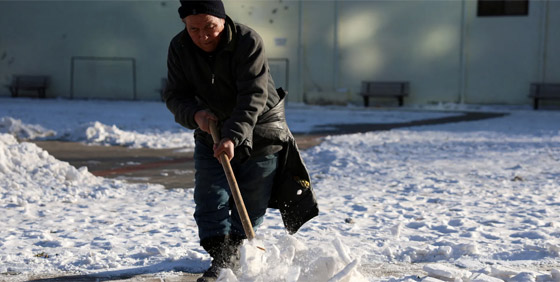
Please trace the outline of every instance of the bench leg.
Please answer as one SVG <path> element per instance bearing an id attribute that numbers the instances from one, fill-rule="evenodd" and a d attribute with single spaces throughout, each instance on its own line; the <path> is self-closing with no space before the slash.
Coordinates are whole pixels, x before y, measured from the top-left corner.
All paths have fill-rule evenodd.
<path id="1" fill-rule="evenodd" d="M 18 95 L 18 88 L 14 88 L 14 90 L 12 92 L 12 97 L 17 97 Z"/>
<path id="2" fill-rule="evenodd" d="M 399 107 L 403 106 L 404 102 L 403 96 L 398 96 L 397 99 L 398 99 L 398 103 Z"/>
<path id="3" fill-rule="evenodd" d="M 364 107 L 366 107 L 366 109 L 369 105 L 369 97 L 367 96 L 363 96 L 364 103 Z"/>
<path id="4" fill-rule="evenodd" d="M 45 98 L 45 89 L 40 89 L 38 90 L 39 92 L 39 98 Z"/>
<path id="5" fill-rule="evenodd" d="M 538 108 L 538 98 L 535 98 L 534 101 L 534 105 L 533 103 L 534 109 L 535 110 L 539 109 Z"/>

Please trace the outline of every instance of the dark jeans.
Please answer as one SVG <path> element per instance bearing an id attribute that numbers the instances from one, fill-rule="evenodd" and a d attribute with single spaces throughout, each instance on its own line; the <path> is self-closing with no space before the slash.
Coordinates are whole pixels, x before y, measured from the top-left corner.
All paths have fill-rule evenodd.
<path id="1" fill-rule="evenodd" d="M 198 226 L 200 240 L 212 237 L 233 234 L 244 236 L 245 234 L 222 166 L 214 156 L 212 148 L 200 141 L 196 141 L 195 151 L 194 155 L 196 172 L 195 177 L 195 183 L 194 198 L 196 206 L 194 216 Z M 232 167 L 253 227 L 255 228 L 262 223 L 269 201 L 274 177 L 276 172 L 278 160 L 277 154 L 251 158 L 243 163 L 231 162 Z"/>

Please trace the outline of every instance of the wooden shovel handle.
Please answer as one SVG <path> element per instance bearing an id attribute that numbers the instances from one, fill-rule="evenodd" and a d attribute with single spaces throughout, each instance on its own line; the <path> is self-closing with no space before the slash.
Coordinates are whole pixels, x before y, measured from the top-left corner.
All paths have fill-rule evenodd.
<path id="1" fill-rule="evenodd" d="M 222 153 L 219 157 L 219 159 L 223 167 L 231 192 L 245 232 L 247 239 L 252 240 L 255 236 L 255 234 L 248 214 L 239 188 L 229 160 L 226 154 Z M 215 121 L 211 120 L 210 119 L 209 124 L 212 137 L 215 144 L 220 144 L 220 135 Z"/>

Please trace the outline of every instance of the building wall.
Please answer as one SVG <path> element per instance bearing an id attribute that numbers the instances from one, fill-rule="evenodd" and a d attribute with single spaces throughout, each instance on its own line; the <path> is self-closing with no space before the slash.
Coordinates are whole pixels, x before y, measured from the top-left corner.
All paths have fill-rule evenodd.
<path id="1" fill-rule="evenodd" d="M 273 77 L 277 87 L 282 87 L 289 92 L 288 96 L 291 101 L 302 101 L 302 94 L 300 82 L 300 75 L 298 67 L 300 44 L 301 29 L 300 20 L 300 3 L 297 1 L 275 1 L 269 0 L 265 1 L 259 0 L 246 1 L 236 0 L 230 0 L 224 2 L 225 7 L 228 14 L 234 21 L 245 24 L 254 29 L 260 34 L 264 41 L 267 56 L 270 58 L 269 63 Z"/>
<path id="2" fill-rule="evenodd" d="M 5 58 L 0 61 L 0 78 L 3 83 L 9 83 L 12 74 L 47 74 L 51 76 L 51 83 L 47 93 L 48 97 L 71 97 L 71 58 L 75 56 L 105 58 L 105 61 L 82 60 L 77 63 L 74 75 L 78 80 L 74 87 L 76 97 L 86 98 L 84 91 L 89 89 L 94 98 L 98 97 L 105 98 L 131 99 L 132 93 L 131 79 L 133 66 L 129 63 L 106 58 L 135 58 L 137 99 L 153 99 L 159 96 L 156 89 L 160 87 L 161 77 L 166 76 L 166 56 L 169 39 L 180 30 L 181 26 L 175 8 L 165 2 L 153 1 L 139 1 L 135 2 L 119 1 L 1 1 L 0 6 L 0 55 Z M 117 91 L 113 93 L 103 93 L 103 90 Z"/>
<path id="3" fill-rule="evenodd" d="M 544 18 L 543 23 L 544 37 L 543 35 L 544 47 L 542 57 L 543 72 L 541 80 L 545 82 L 553 82 L 560 83 L 560 52 L 557 51 L 560 50 L 560 1 L 553 1 L 549 0 L 544 4 L 546 9 L 543 16 Z"/>
<path id="4" fill-rule="evenodd" d="M 486 104 L 529 104 L 528 92 L 530 83 L 535 81 L 560 82 L 560 54 L 551 50 L 558 50 L 560 39 L 559 25 L 560 17 L 559 1 L 530 1 L 529 16 L 477 17 L 477 1 L 472 0 L 457 1 L 305 1 L 305 19 L 331 18 L 331 21 L 305 21 L 303 41 L 306 52 L 304 58 L 304 90 L 308 101 L 319 101 L 324 97 L 341 102 L 349 101 L 359 103 L 360 80 L 405 80 L 411 83 L 411 93 L 404 103 L 419 104 L 446 102 Z M 392 100 L 379 100 L 379 104 L 396 102 Z M 322 29 L 322 34 L 314 34 Z M 312 71 L 321 69 L 321 73 Z"/>
<path id="5" fill-rule="evenodd" d="M 457 102 L 458 91 L 460 38 L 460 1 L 354 1 L 340 3 L 339 29 L 340 63 L 341 69 L 339 82 L 341 87 L 350 89 L 353 100 L 360 99 L 358 94 L 361 80 L 400 81 L 410 81 L 411 91 L 406 103 Z M 357 32 L 352 32 L 359 28 L 364 30 Z"/>
<path id="6" fill-rule="evenodd" d="M 476 17 L 476 0 L 421 1 L 333 1 L 225 0 L 226 11 L 234 20 L 249 25 L 262 35 L 271 63 L 271 71 L 278 85 L 288 89 L 290 101 L 317 103 L 361 103 L 359 93 L 361 80 L 405 80 L 411 82 L 411 93 L 405 104 L 422 104 L 443 102 L 529 104 L 528 93 L 529 83 L 535 81 L 560 82 L 560 45 L 560 1 L 530 1 L 529 16 L 505 17 Z M 166 76 L 166 59 L 169 40 L 184 27 L 177 14 L 178 1 L 0 1 L 0 84 L 9 84 L 12 74 L 47 74 L 51 76 L 51 84 L 47 93 L 48 97 L 140 99 L 159 99 L 162 78 Z M 9 95 L 7 88 L 1 88 L 0 95 Z"/>
<path id="7" fill-rule="evenodd" d="M 8 85 L 13 74 L 48 74 L 52 79 L 47 93 L 48 97 L 100 98 L 131 99 L 159 99 L 160 80 L 167 75 L 166 64 L 167 49 L 170 39 L 184 28 L 177 12 L 179 1 L 0 1 L 0 82 Z M 278 78 L 278 86 L 289 90 L 291 100 L 301 100 L 301 91 L 295 91 L 298 86 L 297 72 L 290 70 L 286 76 L 286 67 L 296 66 L 298 51 L 298 3 L 293 1 L 282 3 L 275 1 L 262 2 L 236 1 L 234 5 L 226 1 L 226 10 L 235 20 L 249 25 L 260 32 L 265 42 L 273 71 Z M 10 95 L 4 87 L 0 92 L 4 95 Z M 133 73 L 137 82 L 133 86 Z"/>
<path id="8" fill-rule="evenodd" d="M 477 17 L 475 13 L 476 9 L 476 2 L 467 2 L 465 52 L 466 60 L 464 103 L 485 103 L 520 104 L 529 102 L 528 94 L 530 82 L 539 80 L 539 68 L 541 64 L 540 49 L 542 33 L 541 26 L 541 21 L 543 13 L 543 1 L 531 1 L 528 16 Z"/>

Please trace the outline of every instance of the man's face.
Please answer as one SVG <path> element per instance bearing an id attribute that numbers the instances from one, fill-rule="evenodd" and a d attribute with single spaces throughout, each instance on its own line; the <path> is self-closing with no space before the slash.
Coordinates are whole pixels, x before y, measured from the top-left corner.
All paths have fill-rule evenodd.
<path id="1" fill-rule="evenodd" d="M 213 52 L 217 47 L 220 41 L 220 35 L 224 28 L 225 24 L 225 20 L 211 15 L 203 14 L 199 14 L 197 15 L 191 15 L 186 17 L 183 21 L 185 23 L 187 31 L 195 45 L 202 49 L 203 51 L 208 52 Z"/>

